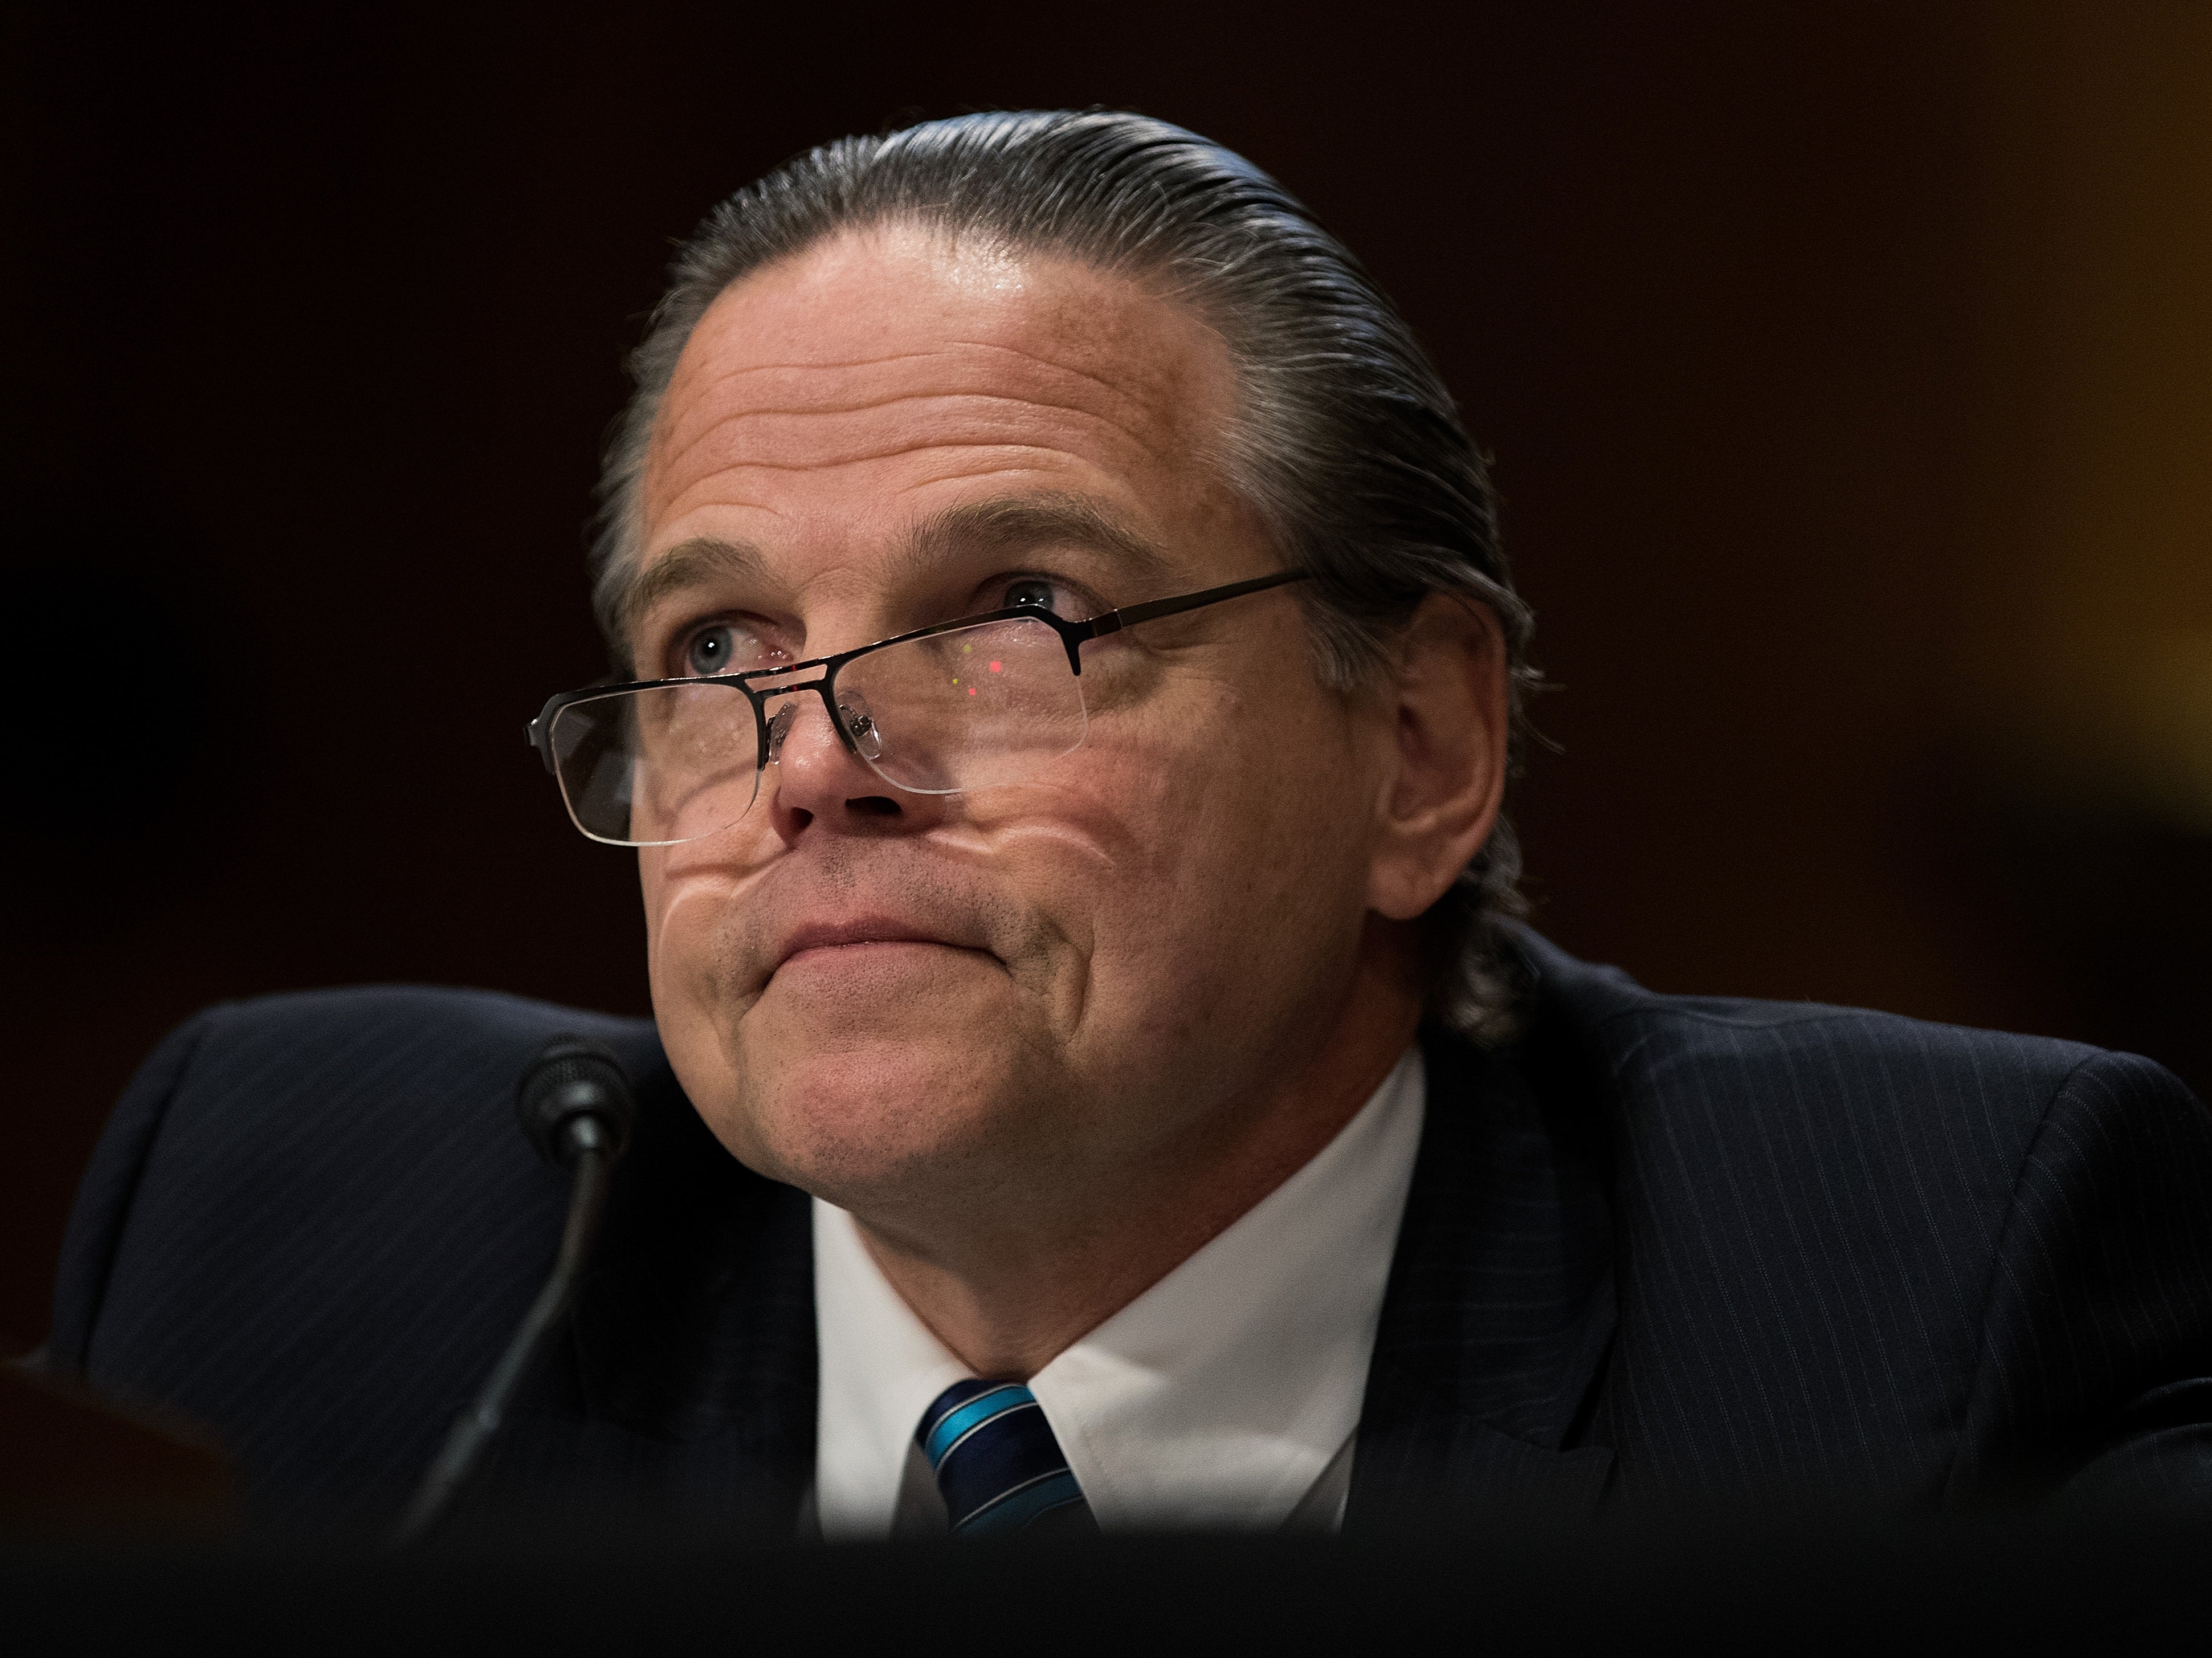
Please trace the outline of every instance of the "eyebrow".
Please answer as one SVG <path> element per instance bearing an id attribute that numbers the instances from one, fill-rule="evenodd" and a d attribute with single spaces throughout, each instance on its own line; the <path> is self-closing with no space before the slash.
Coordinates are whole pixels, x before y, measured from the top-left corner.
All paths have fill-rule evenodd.
<path id="1" fill-rule="evenodd" d="M 749 543 L 727 541 L 708 537 L 694 537 L 666 550 L 638 571 L 620 600 L 619 616 L 622 631 L 626 637 L 646 615 L 668 596 L 723 580 L 760 579 L 766 564 L 761 550 Z"/>
<path id="2" fill-rule="evenodd" d="M 1054 543 L 1086 546 L 1115 556 L 1138 578 L 1163 576 L 1172 566 L 1168 555 L 1152 541 L 1079 496 L 1052 496 L 1041 497 L 998 498 L 958 505 L 935 515 L 909 533 L 897 558 L 901 574 L 924 572 L 957 552 L 1016 552 Z"/>
<path id="3" fill-rule="evenodd" d="M 927 571 L 957 552 L 1015 552 L 1054 543 L 1085 545 L 1115 556 L 1139 579 L 1161 577 L 1171 566 L 1167 554 L 1152 541 L 1079 496 L 1053 496 L 1042 497 L 997 498 L 950 507 L 910 531 L 895 558 L 892 578 Z M 625 640 L 655 607 L 672 595 L 725 581 L 760 581 L 767 569 L 764 553 L 752 543 L 696 536 L 669 548 L 638 570 L 619 598 L 617 614 Z"/>

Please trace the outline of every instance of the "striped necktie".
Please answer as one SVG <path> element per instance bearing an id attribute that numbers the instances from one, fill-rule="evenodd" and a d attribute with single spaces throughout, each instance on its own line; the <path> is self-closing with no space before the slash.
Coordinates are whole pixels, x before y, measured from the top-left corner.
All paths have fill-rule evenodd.
<path id="1" fill-rule="evenodd" d="M 915 1438 L 934 1472 L 955 1537 L 1005 1536 L 1026 1530 L 1095 1530 L 1095 1521 L 1043 1412 L 1028 1387 L 1014 1383 L 967 1380 L 945 1389 L 924 1414 Z"/>

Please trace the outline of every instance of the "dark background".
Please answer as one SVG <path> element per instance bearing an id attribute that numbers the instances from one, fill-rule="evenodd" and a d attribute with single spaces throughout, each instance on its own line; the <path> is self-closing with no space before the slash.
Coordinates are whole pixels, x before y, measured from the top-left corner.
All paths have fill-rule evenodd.
<path id="1" fill-rule="evenodd" d="M 54 8 L 0 25 L 6 617 L 4 978 L 9 1140 L 0 1200 L 0 1350 L 34 1344 L 68 1198 L 115 1093 L 165 1028 L 214 999 L 343 981 L 428 979 L 644 1012 L 641 932 L 629 861 L 574 834 L 520 734 L 544 697 L 599 672 L 580 551 L 598 448 L 669 247 L 715 198 L 803 147 L 847 131 L 981 107 L 1111 103 L 1182 121 L 1243 150 L 1313 204 L 1410 312 L 1497 463 L 1510 546 L 1557 693 L 1520 802 L 1540 926 L 1661 988 L 1841 1001 L 2137 1047 L 2212 1086 L 2212 12 L 2023 0 L 2004 4 L 1020 9 L 672 7 L 568 23 L 545 10 L 223 21 Z"/>

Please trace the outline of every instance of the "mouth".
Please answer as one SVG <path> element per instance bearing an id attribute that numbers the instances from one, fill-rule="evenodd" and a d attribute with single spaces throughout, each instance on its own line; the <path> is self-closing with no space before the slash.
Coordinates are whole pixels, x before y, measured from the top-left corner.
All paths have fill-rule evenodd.
<path id="1" fill-rule="evenodd" d="M 794 966 L 859 960 L 862 956 L 920 948 L 951 950 L 967 954 L 984 954 L 913 924 L 881 917 L 862 917 L 844 921 L 812 923 L 797 930 L 786 942 L 770 977 Z"/>

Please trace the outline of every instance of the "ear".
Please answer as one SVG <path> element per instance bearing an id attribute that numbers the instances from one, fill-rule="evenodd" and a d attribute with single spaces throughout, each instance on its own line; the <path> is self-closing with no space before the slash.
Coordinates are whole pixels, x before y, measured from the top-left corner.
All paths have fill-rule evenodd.
<path id="1" fill-rule="evenodd" d="M 1394 676 L 1395 749 L 1377 808 L 1380 819 L 1369 881 L 1368 905 L 1387 919 L 1412 920 L 1437 901 L 1485 844 L 1498 815 L 1505 780 L 1509 733 L 1507 654 L 1501 625 L 1488 607 L 1450 595 L 1432 593 L 1422 601 L 1401 637 Z"/>

